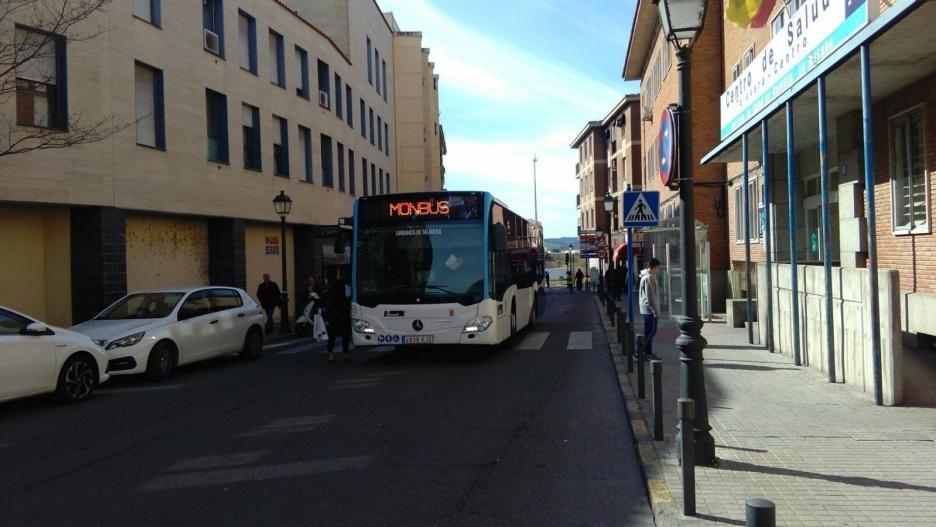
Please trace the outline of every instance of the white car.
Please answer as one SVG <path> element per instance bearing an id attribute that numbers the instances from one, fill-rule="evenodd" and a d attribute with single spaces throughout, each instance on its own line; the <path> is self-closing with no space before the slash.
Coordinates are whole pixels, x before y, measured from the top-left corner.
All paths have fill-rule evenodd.
<path id="1" fill-rule="evenodd" d="M 204 287 L 144 290 L 129 294 L 107 308 L 90 321 L 76 325 L 72 329 L 88 336 L 103 347 L 108 359 L 108 372 L 114 375 L 145 373 L 150 380 L 159 381 L 170 377 L 174 369 L 178 366 L 226 354 L 239 353 L 245 359 L 257 359 L 262 352 L 264 315 L 261 308 L 242 289 L 208 286 Z"/>
<path id="2" fill-rule="evenodd" d="M 96 385 L 107 380 L 109 376 L 106 372 L 107 360 L 103 350 L 87 336 L 57 327 L 49 326 L 8 308 L 0 307 L 0 401 L 44 393 L 54 392 L 64 402 L 79 402 L 89 397 Z"/>

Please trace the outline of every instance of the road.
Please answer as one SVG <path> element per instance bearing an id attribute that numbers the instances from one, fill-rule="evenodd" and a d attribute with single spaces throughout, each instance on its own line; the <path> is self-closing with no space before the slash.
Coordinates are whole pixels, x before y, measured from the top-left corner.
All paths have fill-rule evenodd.
<path id="1" fill-rule="evenodd" d="M 437 349 L 353 351 L 353 363 L 328 365 L 321 350 L 301 341 L 267 349 L 259 361 L 243 362 L 233 356 L 179 369 L 171 381 L 155 384 L 124 376 L 104 384 L 89 402 L 62 407 L 43 397 L 0 405 L 0 526 L 64 525 L 652 525 L 652 519 L 617 383 L 592 296 L 553 289 L 538 328 L 497 349 Z"/>

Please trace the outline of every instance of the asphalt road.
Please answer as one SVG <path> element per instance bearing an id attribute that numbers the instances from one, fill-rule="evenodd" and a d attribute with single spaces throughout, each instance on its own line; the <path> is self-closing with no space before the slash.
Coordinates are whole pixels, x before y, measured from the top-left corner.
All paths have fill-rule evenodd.
<path id="1" fill-rule="evenodd" d="M 60 406 L 44 397 L 0 405 L 0 526 L 86 525 L 653 525 L 622 401 L 592 296 L 554 289 L 539 327 L 498 349 L 419 349 L 407 351 L 352 352 L 353 363 L 326 365 L 324 353 L 304 341 L 266 350 L 260 361 L 244 362 L 232 356 L 180 369 L 174 378 L 158 385 L 127 377 L 110 380 L 84 405 Z"/>

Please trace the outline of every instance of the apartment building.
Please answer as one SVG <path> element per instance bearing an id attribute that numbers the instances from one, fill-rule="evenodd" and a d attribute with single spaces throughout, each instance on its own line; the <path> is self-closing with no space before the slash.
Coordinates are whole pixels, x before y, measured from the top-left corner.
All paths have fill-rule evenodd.
<path id="1" fill-rule="evenodd" d="M 576 164 L 576 176 L 579 186 L 579 192 L 576 198 L 576 208 L 578 216 L 578 233 L 600 231 L 607 233 L 609 224 L 607 215 L 604 209 L 603 200 L 608 188 L 608 167 L 604 128 L 601 121 L 590 121 L 573 140 L 569 147 L 578 151 L 579 160 Z"/>
<path id="2" fill-rule="evenodd" d="M 658 134 L 661 114 L 670 105 L 678 102 L 678 86 L 675 53 L 662 35 L 658 6 L 651 0 L 638 0 L 636 7 L 622 78 L 641 82 L 641 142 L 642 190 L 659 191 L 661 198 L 661 227 L 645 233 L 645 254 L 654 256 L 662 262 L 663 304 L 674 314 L 682 313 L 679 277 L 679 193 L 663 185 L 660 179 Z M 720 165 L 695 166 L 693 170 L 696 232 L 696 259 L 700 275 L 698 296 L 702 315 L 724 311 L 727 293 L 728 247 L 727 208 L 725 201 L 726 169 Z M 722 91 L 723 65 L 722 2 L 708 2 L 703 29 L 693 47 L 690 68 L 690 125 L 694 166 L 718 142 L 719 96 Z"/>
<path id="3" fill-rule="evenodd" d="M 612 218 L 612 231 L 616 245 L 624 242 L 621 227 L 624 217 L 620 212 L 623 194 L 629 186 L 633 190 L 640 190 L 642 183 L 641 144 L 640 95 L 634 94 L 623 97 L 601 121 L 605 139 L 608 173 L 608 190 L 615 202 Z"/>
<path id="4" fill-rule="evenodd" d="M 775 4 L 767 25 L 760 28 L 740 27 L 721 19 L 725 70 L 719 142 L 703 159 L 707 166 L 727 166 L 729 181 L 730 264 L 740 277 L 750 269 L 755 288 L 759 338 L 777 351 L 799 357 L 802 363 L 825 372 L 832 380 L 852 385 L 870 396 L 879 388 L 885 404 L 936 402 L 936 356 L 933 352 L 936 318 L 936 236 L 933 229 L 936 196 L 936 40 L 930 26 L 936 15 L 933 2 L 902 0 L 894 2 L 861 1 L 842 3 L 796 0 Z M 873 242 L 877 252 L 877 291 L 872 291 L 868 260 Z M 827 294 L 824 264 L 830 265 L 832 295 Z M 828 184 L 828 213 L 823 213 L 823 181 Z M 875 313 L 870 299 L 877 294 L 880 308 Z M 825 311 L 828 303 L 832 306 L 831 329 Z M 750 245 L 751 263 L 746 263 L 745 246 Z M 790 31 L 798 35 L 793 48 L 789 42 Z M 875 361 L 880 363 L 880 378 L 875 379 Z M 749 193 L 745 205 L 745 176 Z M 748 164 L 742 163 L 746 145 Z"/>
<path id="5" fill-rule="evenodd" d="M 292 313 L 310 275 L 333 275 L 348 264 L 348 254 L 334 254 L 332 244 L 338 218 L 351 215 L 354 197 L 397 191 L 396 92 L 393 30 L 374 0 L 204 0 L 200 2 L 158 2 L 118 0 L 72 28 L 77 32 L 103 29 L 91 40 L 69 40 L 67 35 L 48 35 L 31 30 L 26 12 L 16 11 L 0 23 L 0 40 L 39 43 L 50 51 L 16 68 L 18 94 L 0 102 L 2 117 L 20 127 L 55 127 L 67 131 L 70 123 L 110 119 L 127 127 L 103 141 L 57 150 L 34 151 L 0 158 L 0 303 L 62 326 L 85 320 L 127 291 L 150 287 L 210 284 L 240 286 L 253 293 L 264 272 L 282 285 L 280 251 L 286 251 Z M 280 225 L 271 200 L 283 189 L 293 200 L 285 239 L 280 239 Z"/>
<path id="6" fill-rule="evenodd" d="M 434 73 L 435 64 L 429 60 L 430 49 L 422 47 L 422 32 L 401 31 L 391 12 L 386 15 L 393 32 L 394 84 L 396 95 L 396 140 L 397 164 L 396 168 L 397 188 L 400 192 L 438 191 L 444 188 L 444 156 L 446 152 L 443 130 L 439 120 L 439 76 Z"/>

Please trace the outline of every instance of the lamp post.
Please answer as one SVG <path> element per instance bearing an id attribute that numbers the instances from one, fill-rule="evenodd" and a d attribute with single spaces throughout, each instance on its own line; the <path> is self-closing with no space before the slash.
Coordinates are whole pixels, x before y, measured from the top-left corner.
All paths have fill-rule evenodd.
<path id="1" fill-rule="evenodd" d="M 569 252 L 568 253 L 568 275 L 570 280 L 571 280 L 572 274 L 572 270 L 573 266 L 572 257 L 573 246 L 571 242 L 568 247 Z"/>
<path id="2" fill-rule="evenodd" d="M 614 206 L 614 199 L 608 191 L 602 201 L 607 217 L 607 276 L 605 280 L 605 289 L 608 300 L 608 313 L 610 318 L 614 310 L 614 297 L 612 283 L 608 278 L 612 277 L 614 268 L 612 253 L 612 213 Z"/>
<path id="3" fill-rule="evenodd" d="M 675 343 L 680 352 L 680 398 L 692 398 L 695 403 L 695 418 L 693 422 L 694 458 L 697 464 L 711 465 L 715 459 L 715 449 L 707 412 L 707 403 L 703 367 L 703 350 L 707 342 L 701 334 L 702 322 L 699 317 L 696 292 L 695 229 L 692 170 L 693 166 L 689 120 L 690 110 L 690 51 L 703 26 L 706 8 L 706 0 L 657 0 L 663 33 L 675 50 L 679 78 L 677 131 L 678 135 L 678 178 L 680 201 L 680 243 L 682 287 L 681 293 L 684 312 L 677 320 L 680 331 Z M 680 430 L 676 441 L 681 445 L 685 431 Z"/>
<path id="4" fill-rule="evenodd" d="M 287 265 L 286 254 L 286 218 L 291 211 L 292 199 L 281 190 L 279 194 L 273 200 L 274 207 L 281 220 L 281 234 L 280 241 L 282 284 L 280 303 L 280 312 L 281 316 L 280 333 L 285 334 L 290 333 L 288 309 L 289 298 L 288 293 Z"/>
<path id="5" fill-rule="evenodd" d="M 533 179 L 534 201 L 534 219 L 538 224 L 538 211 L 537 188 L 537 180 L 536 165 L 538 160 L 535 154 L 532 163 L 533 161 Z"/>

